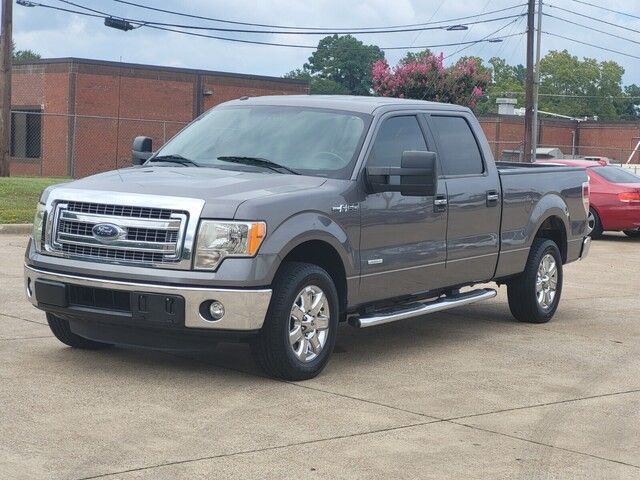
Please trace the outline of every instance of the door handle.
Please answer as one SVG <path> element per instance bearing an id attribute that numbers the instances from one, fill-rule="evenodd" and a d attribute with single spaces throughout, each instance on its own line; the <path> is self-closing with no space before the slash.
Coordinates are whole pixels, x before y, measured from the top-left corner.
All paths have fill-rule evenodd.
<path id="1" fill-rule="evenodd" d="M 487 207 L 490 207 L 495 206 L 498 204 L 499 196 L 498 192 L 495 190 L 490 190 L 486 192 L 486 203 Z"/>
<path id="2" fill-rule="evenodd" d="M 441 195 L 436 195 L 434 199 L 434 212 L 442 212 L 446 211 L 447 207 L 448 201 L 445 195 L 439 194 Z"/>

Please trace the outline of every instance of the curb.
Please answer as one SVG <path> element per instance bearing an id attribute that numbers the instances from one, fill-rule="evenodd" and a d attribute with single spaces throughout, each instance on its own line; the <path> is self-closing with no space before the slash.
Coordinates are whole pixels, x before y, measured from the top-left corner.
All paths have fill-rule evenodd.
<path id="1" fill-rule="evenodd" d="M 0 224 L 0 235 L 7 234 L 7 235 L 11 234 L 18 235 L 29 234 L 32 232 L 33 226 L 32 224 Z"/>

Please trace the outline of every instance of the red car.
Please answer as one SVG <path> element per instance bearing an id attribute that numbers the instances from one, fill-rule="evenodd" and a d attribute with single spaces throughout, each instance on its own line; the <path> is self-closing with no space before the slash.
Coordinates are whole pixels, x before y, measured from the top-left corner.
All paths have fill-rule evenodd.
<path id="1" fill-rule="evenodd" d="M 545 161 L 540 161 L 536 163 L 557 164 L 586 167 L 590 182 L 590 204 L 589 225 L 592 230 L 591 235 L 593 239 L 601 236 L 603 231 L 623 231 L 628 237 L 640 238 L 640 177 L 620 167 L 609 165 L 606 161 L 554 159 Z"/>

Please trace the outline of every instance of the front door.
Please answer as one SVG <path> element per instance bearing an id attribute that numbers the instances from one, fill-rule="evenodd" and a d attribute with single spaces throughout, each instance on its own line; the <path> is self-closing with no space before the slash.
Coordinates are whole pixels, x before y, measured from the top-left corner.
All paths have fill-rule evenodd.
<path id="1" fill-rule="evenodd" d="M 435 139 L 446 185 L 448 205 L 446 280 L 448 285 L 483 281 L 493 278 L 499 252 L 499 235 L 501 210 L 500 201 L 500 184 L 498 174 L 493 164 L 489 165 L 485 161 L 478 141 L 474 134 L 469 122 L 475 120 L 462 115 L 433 114 L 426 117 Z"/>
<path id="2" fill-rule="evenodd" d="M 447 216 L 446 209 L 434 206 L 434 199 L 445 195 L 445 184 L 440 182 L 438 196 L 404 196 L 398 192 L 369 193 L 361 204 L 361 264 L 360 299 L 362 303 L 427 291 L 443 285 L 446 255 L 446 228 Z M 369 151 L 366 166 L 399 167 L 403 151 L 429 151 L 424 132 L 424 121 L 416 115 L 400 114 L 390 114 L 380 123 L 373 143 Z"/>

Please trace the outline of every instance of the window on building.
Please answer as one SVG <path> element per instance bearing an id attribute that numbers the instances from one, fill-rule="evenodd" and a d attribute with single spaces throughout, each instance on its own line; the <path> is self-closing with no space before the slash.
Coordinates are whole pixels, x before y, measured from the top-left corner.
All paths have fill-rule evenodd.
<path id="1" fill-rule="evenodd" d="M 480 174 L 484 172 L 483 160 L 478 145 L 469 125 L 465 119 L 461 117 L 449 116 L 431 116 L 431 123 L 439 140 L 439 154 L 445 175 L 465 175 Z"/>
<path id="2" fill-rule="evenodd" d="M 29 109 L 17 109 L 11 112 L 11 156 L 17 158 L 31 158 L 36 159 L 41 157 L 41 142 L 42 114 L 41 110 Z"/>

